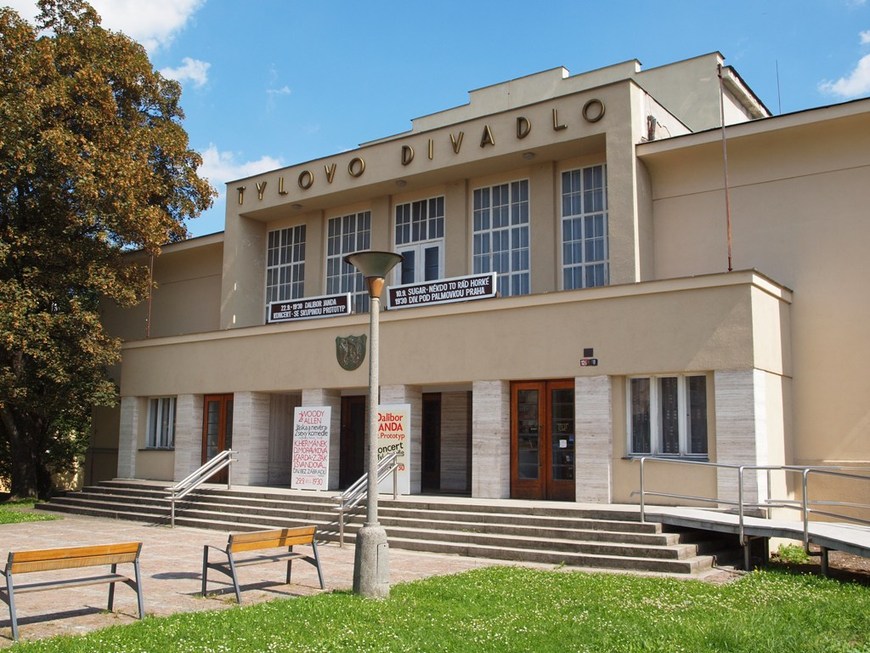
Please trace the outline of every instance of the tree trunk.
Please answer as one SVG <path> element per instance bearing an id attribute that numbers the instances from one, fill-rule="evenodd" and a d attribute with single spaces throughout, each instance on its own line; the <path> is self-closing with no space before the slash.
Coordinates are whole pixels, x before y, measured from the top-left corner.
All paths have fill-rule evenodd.
<path id="1" fill-rule="evenodd" d="M 37 469 L 32 448 L 27 446 L 27 438 L 20 430 L 12 410 L 3 406 L 0 410 L 0 418 L 9 443 L 12 463 L 11 482 L 11 494 L 13 498 L 36 498 L 40 495 L 37 481 Z"/>

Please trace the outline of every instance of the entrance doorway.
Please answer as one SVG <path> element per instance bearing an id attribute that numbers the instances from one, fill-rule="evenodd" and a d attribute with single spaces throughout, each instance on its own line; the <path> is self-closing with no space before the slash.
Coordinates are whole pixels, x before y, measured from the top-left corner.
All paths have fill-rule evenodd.
<path id="1" fill-rule="evenodd" d="M 362 476 L 365 471 L 365 441 L 367 398 L 364 394 L 360 396 L 342 396 L 341 415 L 339 485 L 340 489 L 346 489 Z"/>
<path id="2" fill-rule="evenodd" d="M 511 498 L 573 501 L 575 497 L 575 483 L 574 382 L 570 380 L 554 381 L 516 382 L 511 384 Z"/>
<path id="3" fill-rule="evenodd" d="M 202 460 L 203 464 L 221 452 L 232 447 L 233 399 L 233 394 L 222 394 L 218 395 L 204 395 L 204 401 L 202 438 Z M 211 478 L 211 482 L 222 483 L 227 482 L 228 472 L 226 468 Z"/>

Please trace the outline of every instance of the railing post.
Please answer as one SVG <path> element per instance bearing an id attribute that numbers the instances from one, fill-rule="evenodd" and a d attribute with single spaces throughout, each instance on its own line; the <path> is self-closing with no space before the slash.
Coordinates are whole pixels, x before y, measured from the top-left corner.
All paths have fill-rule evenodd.
<path id="1" fill-rule="evenodd" d="M 745 545 L 744 524 L 744 466 L 741 465 L 738 469 L 738 503 L 739 525 L 739 537 L 741 545 Z"/>
<path id="2" fill-rule="evenodd" d="M 395 459 L 394 459 L 392 467 L 393 485 L 393 500 L 396 500 L 398 495 L 398 478 L 397 476 L 398 466 Z"/>
<path id="3" fill-rule="evenodd" d="M 231 489 L 233 461 L 233 454 L 232 450 L 228 450 L 227 457 L 228 464 L 227 465 L 227 490 Z"/>
<path id="4" fill-rule="evenodd" d="M 342 505 L 339 511 L 339 542 L 340 548 L 343 548 L 344 536 L 344 506 Z"/>
<path id="5" fill-rule="evenodd" d="M 810 468 L 803 469 L 802 478 L 802 511 L 804 535 L 804 544 L 805 552 L 809 554 L 809 510 L 808 487 L 808 476 L 811 470 Z"/>
<path id="6" fill-rule="evenodd" d="M 640 519 L 641 523 L 645 523 L 645 496 L 644 465 L 646 458 L 641 456 L 640 461 Z"/>
<path id="7" fill-rule="evenodd" d="M 171 528 L 174 528 L 175 516 L 175 494 L 173 491 L 171 498 Z"/>

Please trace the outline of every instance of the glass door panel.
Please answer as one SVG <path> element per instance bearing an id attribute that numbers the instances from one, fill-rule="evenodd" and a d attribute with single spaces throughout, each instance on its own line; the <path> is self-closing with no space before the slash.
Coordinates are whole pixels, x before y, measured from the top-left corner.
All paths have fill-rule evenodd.
<path id="1" fill-rule="evenodd" d="M 540 473 L 540 449 L 539 445 L 540 437 L 539 390 L 519 390 L 517 397 L 517 477 L 522 480 L 538 480 Z"/>
<path id="2" fill-rule="evenodd" d="M 575 464 L 574 459 L 574 394 L 573 389 L 553 389 L 550 396 L 551 404 L 550 414 L 551 418 L 551 444 L 552 460 L 551 479 L 556 480 L 569 480 L 573 481 Z"/>

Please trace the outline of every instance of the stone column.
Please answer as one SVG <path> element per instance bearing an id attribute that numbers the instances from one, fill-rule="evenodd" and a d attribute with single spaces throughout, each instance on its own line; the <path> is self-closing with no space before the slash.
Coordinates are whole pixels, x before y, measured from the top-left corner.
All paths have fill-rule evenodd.
<path id="1" fill-rule="evenodd" d="M 410 459 L 410 494 L 420 494 L 422 490 L 422 392 L 419 387 L 402 385 L 387 385 L 380 388 L 380 404 L 386 405 L 395 404 L 410 404 L 410 440 L 406 454 Z"/>
<path id="2" fill-rule="evenodd" d="M 575 418 L 576 498 L 577 502 L 610 503 L 612 494 L 613 436 L 612 407 L 612 386 L 609 376 L 596 376 L 575 378 Z"/>
<path id="3" fill-rule="evenodd" d="M 232 484 L 245 485 L 266 485 L 268 476 L 269 427 L 270 395 L 266 393 L 248 392 L 236 392 L 233 398 L 233 422 L 232 449 L 237 452 L 237 462 L 233 464 L 232 475 Z"/>
<path id="4" fill-rule="evenodd" d="M 331 407 L 330 431 L 328 485 L 328 489 L 335 490 L 339 488 L 341 433 L 341 394 L 340 390 L 318 388 L 302 390 L 301 406 L 327 406 Z"/>
<path id="5" fill-rule="evenodd" d="M 510 494 L 510 384 L 506 381 L 477 381 L 473 382 L 472 419 L 472 497 L 489 498 L 508 498 Z"/>
<path id="6" fill-rule="evenodd" d="M 136 455 L 140 445 L 139 441 L 140 433 L 144 435 L 145 423 L 147 416 L 147 399 L 138 397 L 121 397 L 119 433 L 118 456 L 117 474 L 118 478 L 136 478 Z"/>
<path id="7" fill-rule="evenodd" d="M 766 409 L 765 387 L 760 371 L 749 369 L 732 371 L 718 371 L 714 373 L 716 441 L 716 462 L 737 465 L 768 465 L 766 425 L 765 413 Z M 746 472 L 744 478 L 744 502 L 755 503 L 767 498 L 766 476 L 764 472 Z M 718 497 L 732 501 L 738 501 L 738 475 L 737 470 L 719 468 L 717 476 Z"/>
<path id="8" fill-rule="evenodd" d="M 186 394 L 177 396 L 176 401 L 175 441 L 174 464 L 174 479 L 177 483 L 198 468 L 202 464 L 203 414 L 203 395 Z"/>

